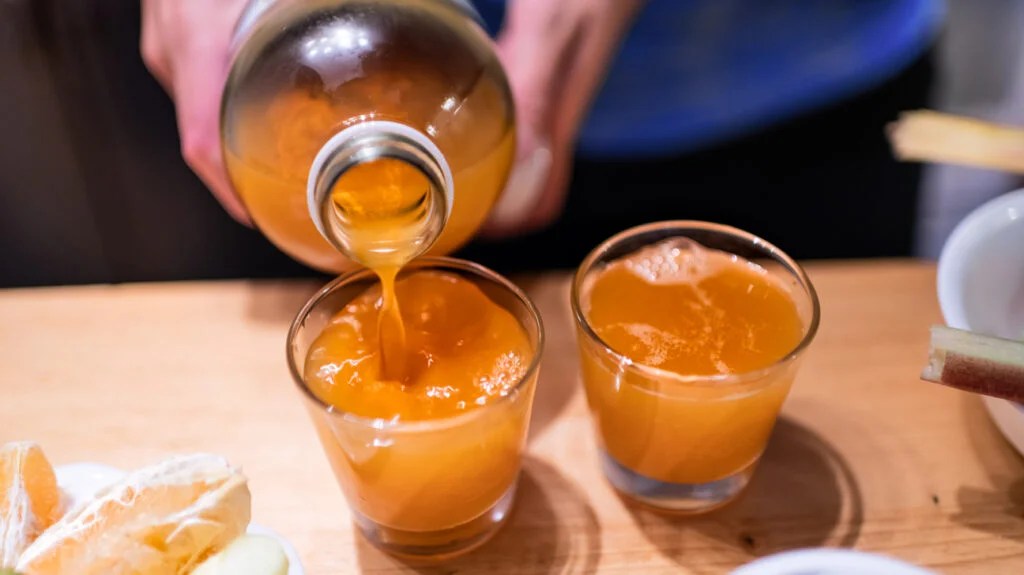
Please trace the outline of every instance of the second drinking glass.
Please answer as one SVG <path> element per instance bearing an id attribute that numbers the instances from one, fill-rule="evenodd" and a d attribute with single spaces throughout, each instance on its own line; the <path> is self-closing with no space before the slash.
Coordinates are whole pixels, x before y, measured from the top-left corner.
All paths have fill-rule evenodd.
<path id="1" fill-rule="evenodd" d="M 577 327 L 583 380 L 599 442 L 603 468 L 608 481 L 624 496 L 656 509 L 685 513 L 704 512 L 734 499 L 748 482 L 763 451 L 798 368 L 800 358 L 815 335 L 819 320 L 819 306 L 812 284 L 800 266 L 779 249 L 744 231 L 713 223 L 680 221 L 655 223 L 624 231 L 598 246 L 579 267 L 572 289 L 572 305 Z"/>

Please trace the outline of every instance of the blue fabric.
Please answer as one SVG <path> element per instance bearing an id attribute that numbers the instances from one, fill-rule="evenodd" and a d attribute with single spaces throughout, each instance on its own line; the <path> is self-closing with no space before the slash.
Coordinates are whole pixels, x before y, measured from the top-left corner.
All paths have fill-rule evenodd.
<path id="1" fill-rule="evenodd" d="M 921 54 L 934 38 L 942 24 L 945 8 L 943 0 L 649 0 L 630 30 L 582 129 L 579 154 L 592 157 L 625 157 L 685 152 L 736 137 L 843 99 L 884 82 Z M 500 29 L 506 0 L 474 0 L 492 35 Z"/>

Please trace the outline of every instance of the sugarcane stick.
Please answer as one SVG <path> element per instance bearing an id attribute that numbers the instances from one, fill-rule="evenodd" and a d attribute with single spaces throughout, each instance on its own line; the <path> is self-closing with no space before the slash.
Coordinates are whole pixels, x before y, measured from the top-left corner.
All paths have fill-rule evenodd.
<path id="1" fill-rule="evenodd" d="M 927 110 L 904 111 L 897 120 L 887 125 L 886 132 L 896 158 L 903 161 L 912 161 L 953 164 L 1024 174 L 1024 129 L 970 118 Z"/>
<path id="2" fill-rule="evenodd" d="M 938 383 L 970 392 L 1024 403 L 1024 342 L 991 336 L 971 331 L 956 329 L 940 325 L 931 327 L 931 337 L 928 363 L 921 373 L 922 380 Z"/>

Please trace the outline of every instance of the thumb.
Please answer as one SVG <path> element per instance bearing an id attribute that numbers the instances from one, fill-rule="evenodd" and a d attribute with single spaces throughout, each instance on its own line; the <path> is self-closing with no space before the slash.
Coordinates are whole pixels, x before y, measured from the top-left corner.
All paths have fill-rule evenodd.
<path id="1" fill-rule="evenodd" d="M 552 167 L 553 157 L 550 141 L 541 135 L 528 123 L 523 122 L 517 129 L 518 139 L 515 163 L 502 194 L 493 209 L 482 233 L 490 237 L 499 237 L 510 234 L 523 222 L 529 219 L 537 206 L 543 202 Z"/>
<path id="2" fill-rule="evenodd" d="M 547 223 L 536 219 L 538 206 L 552 204 L 557 208 L 561 206 L 562 191 L 550 185 L 552 173 L 556 163 L 565 163 L 572 151 L 556 148 L 553 139 L 551 116 L 556 99 L 548 91 L 553 85 L 551 78 L 555 71 L 555 65 L 550 56 L 544 57 L 543 48 L 535 42 L 530 42 L 527 34 L 517 33 L 523 28 L 505 28 L 498 42 L 497 51 L 508 76 L 516 110 L 517 148 L 515 162 L 507 183 L 482 232 L 482 236 L 494 238 L 519 234 Z"/>

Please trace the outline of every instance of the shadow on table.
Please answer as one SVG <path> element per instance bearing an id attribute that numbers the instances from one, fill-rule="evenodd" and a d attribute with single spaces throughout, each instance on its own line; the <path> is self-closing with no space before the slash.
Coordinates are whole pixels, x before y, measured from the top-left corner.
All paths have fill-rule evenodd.
<path id="1" fill-rule="evenodd" d="M 778 422 L 768 447 L 745 493 L 735 502 L 706 516 L 692 517 L 666 517 L 629 504 L 629 509 L 642 532 L 663 554 L 697 573 L 720 572 L 758 557 L 792 549 L 822 545 L 852 547 L 858 539 L 863 518 L 863 503 L 858 484 L 845 459 L 814 432 L 783 417 Z"/>
<path id="2" fill-rule="evenodd" d="M 1024 461 L 1002 434 L 992 420 L 979 396 L 965 393 L 963 400 L 963 415 L 970 442 L 988 475 L 992 488 L 983 488 L 968 486 L 959 486 L 956 496 L 959 511 L 952 516 L 953 520 L 969 528 L 994 535 L 1024 546 Z"/>
<path id="3" fill-rule="evenodd" d="M 421 566 L 406 563 L 383 553 L 359 536 L 356 545 L 360 570 L 365 572 L 440 574 L 461 573 L 484 573 L 508 570 L 511 565 L 524 572 L 551 574 L 595 574 L 601 548 L 600 528 L 595 514 L 582 491 L 551 466 L 537 459 L 526 457 L 514 508 L 507 523 L 492 540 L 465 556 L 437 566 Z"/>

